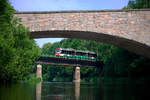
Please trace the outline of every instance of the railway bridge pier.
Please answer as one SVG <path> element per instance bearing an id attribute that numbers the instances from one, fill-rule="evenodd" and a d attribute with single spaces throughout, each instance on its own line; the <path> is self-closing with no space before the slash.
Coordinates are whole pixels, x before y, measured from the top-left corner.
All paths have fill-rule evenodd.
<path id="1" fill-rule="evenodd" d="M 42 81 L 42 65 L 41 64 L 37 64 L 36 67 L 36 76 L 37 78 L 41 78 Z"/>
<path id="2" fill-rule="evenodd" d="M 74 72 L 74 77 L 73 82 L 80 82 L 80 67 L 78 66 L 76 66 Z"/>
<path id="3" fill-rule="evenodd" d="M 80 82 L 80 67 L 78 66 L 76 66 L 74 71 L 74 75 L 73 82 Z M 37 78 L 41 78 L 42 81 L 42 65 L 40 64 L 39 63 L 36 67 L 37 71 L 36 69 L 36 76 Z"/>

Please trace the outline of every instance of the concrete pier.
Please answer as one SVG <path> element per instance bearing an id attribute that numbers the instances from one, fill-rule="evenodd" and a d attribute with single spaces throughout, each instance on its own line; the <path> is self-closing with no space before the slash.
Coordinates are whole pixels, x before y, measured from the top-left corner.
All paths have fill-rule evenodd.
<path id="1" fill-rule="evenodd" d="M 41 78 L 42 81 L 42 65 L 38 64 L 37 66 L 36 75 L 37 78 Z"/>
<path id="2" fill-rule="evenodd" d="M 74 73 L 74 78 L 73 82 L 80 82 L 80 67 L 78 66 L 76 66 Z"/>

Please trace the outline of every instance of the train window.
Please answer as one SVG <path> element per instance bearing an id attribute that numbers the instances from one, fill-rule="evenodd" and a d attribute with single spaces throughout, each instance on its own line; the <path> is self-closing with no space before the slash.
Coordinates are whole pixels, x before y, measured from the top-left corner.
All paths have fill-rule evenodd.
<path id="1" fill-rule="evenodd" d="M 76 52 L 76 55 L 80 56 L 82 54 L 80 52 Z"/>
<path id="2" fill-rule="evenodd" d="M 93 54 L 94 57 L 97 58 L 97 54 Z"/>
<path id="3" fill-rule="evenodd" d="M 87 56 L 87 53 L 80 52 L 76 52 L 76 55 L 83 56 Z"/>
<path id="4" fill-rule="evenodd" d="M 82 56 L 87 56 L 89 54 L 86 53 L 82 53 Z"/>
<path id="5" fill-rule="evenodd" d="M 74 54 L 74 51 L 67 51 L 67 54 L 71 55 Z"/>
<path id="6" fill-rule="evenodd" d="M 76 53 L 74 51 L 70 51 L 70 54 L 73 55 Z"/>
<path id="7" fill-rule="evenodd" d="M 75 52 L 73 51 L 62 50 L 61 53 L 63 54 L 67 54 L 72 55 L 73 54 L 74 56 Z"/>
<path id="8" fill-rule="evenodd" d="M 65 51 L 63 50 L 62 49 L 61 54 L 65 54 Z"/>
<path id="9" fill-rule="evenodd" d="M 93 57 L 97 58 L 96 57 L 98 56 L 95 54 L 90 54 L 89 52 L 88 56 Z"/>

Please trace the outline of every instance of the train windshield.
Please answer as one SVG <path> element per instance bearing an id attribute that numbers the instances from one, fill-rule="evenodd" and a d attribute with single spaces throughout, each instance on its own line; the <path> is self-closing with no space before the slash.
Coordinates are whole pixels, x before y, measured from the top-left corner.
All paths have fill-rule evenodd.
<path id="1" fill-rule="evenodd" d="M 56 52 L 60 52 L 60 50 L 56 49 Z"/>

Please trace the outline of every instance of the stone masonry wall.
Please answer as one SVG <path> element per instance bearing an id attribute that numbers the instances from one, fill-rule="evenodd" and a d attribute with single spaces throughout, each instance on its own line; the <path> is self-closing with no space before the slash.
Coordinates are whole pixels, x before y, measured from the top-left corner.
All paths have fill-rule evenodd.
<path id="1" fill-rule="evenodd" d="M 137 52 L 139 54 L 146 55 L 148 54 L 150 58 L 150 54 L 146 53 L 139 53 L 142 52 L 147 52 L 150 48 L 150 9 L 144 9 L 140 10 L 111 10 L 91 11 L 70 11 L 50 12 L 19 12 L 15 13 L 15 17 L 22 18 L 21 23 L 23 24 L 30 29 L 32 38 L 51 37 L 55 37 L 56 34 L 56 37 L 69 37 L 74 38 L 72 37 L 79 38 L 85 38 L 94 40 L 99 40 L 103 42 L 114 44 L 127 49 L 133 51 Z M 136 49 L 140 48 L 140 51 L 136 50 Z M 71 31 L 75 33 L 71 34 Z M 57 32 L 53 33 L 51 33 L 55 31 Z M 113 37 L 117 37 L 118 38 L 113 38 Z"/>

